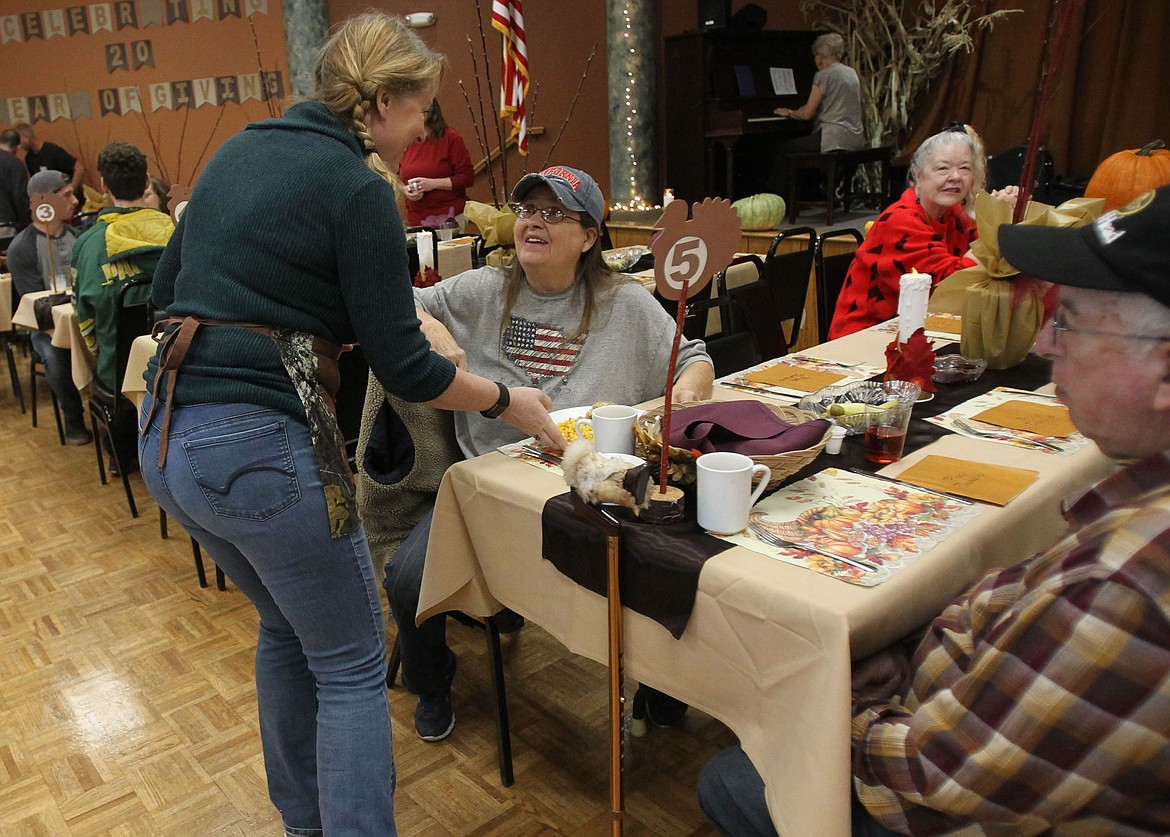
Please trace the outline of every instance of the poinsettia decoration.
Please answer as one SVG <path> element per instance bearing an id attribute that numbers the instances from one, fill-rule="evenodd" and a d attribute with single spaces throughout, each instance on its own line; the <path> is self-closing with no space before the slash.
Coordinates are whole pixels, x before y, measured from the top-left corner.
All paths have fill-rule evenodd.
<path id="1" fill-rule="evenodd" d="M 926 337 L 924 328 L 918 328 L 906 342 L 900 342 L 896 337 L 886 348 L 885 355 L 887 362 L 887 368 L 884 379 L 888 381 L 901 380 L 918 384 L 922 391 L 932 393 L 936 391 L 933 380 L 935 354 L 930 342 Z"/>
<path id="2" fill-rule="evenodd" d="M 427 267 L 415 274 L 413 282 L 414 286 L 422 288 L 433 286 L 439 282 L 441 278 L 434 267 Z"/>

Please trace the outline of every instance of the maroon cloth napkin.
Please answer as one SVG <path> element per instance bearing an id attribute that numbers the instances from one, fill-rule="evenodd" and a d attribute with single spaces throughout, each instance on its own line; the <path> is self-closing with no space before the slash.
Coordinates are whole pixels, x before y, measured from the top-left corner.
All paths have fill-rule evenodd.
<path id="1" fill-rule="evenodd" d="M 675 411 L 672 415 L 671 445 L 685 449 L 695 449 L 703 453 L 722 451 L 734 452 L 749 456 L 770 455 L 809 448 L 818 443 L 830 426 L 826 419 L 817 419 L 795 426 L 784 421 L 764 405 L 756 401 L 739 400 L 708 403 Z"/>

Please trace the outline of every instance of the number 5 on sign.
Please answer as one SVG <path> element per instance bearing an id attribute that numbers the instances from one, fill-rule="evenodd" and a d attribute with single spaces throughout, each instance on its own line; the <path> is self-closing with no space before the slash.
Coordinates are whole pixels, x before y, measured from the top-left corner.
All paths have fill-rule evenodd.
<path id="1" fill-rule="evenodd" d="M 669 203 L 654 226 L 661 231 L 650 246 L 655 258 L 655 284 L 660 295 L 666 299 L 677 300 L 685 295 L 689 297 L 706 286 L 714 274 L 726 268 L 733 258 L 741 235 L 738 215 L 727 199 L 708 198 L 692 206 L 693 217 L 688 220 L 687 204 L 679 199 Z"/>

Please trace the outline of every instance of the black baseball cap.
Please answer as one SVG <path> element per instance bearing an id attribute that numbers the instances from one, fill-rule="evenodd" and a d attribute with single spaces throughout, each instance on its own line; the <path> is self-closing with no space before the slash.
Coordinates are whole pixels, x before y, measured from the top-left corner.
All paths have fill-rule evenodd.
<path id="1" fill-rule="evenodd" d="M 1108 212 L 1089 225 L 1078 228 L 1053 228 L 1023 224 L 1003 225 L 998 232 L 1000 250 L 1010 263 L 1021 272 L 1055 284 L 1098 290 L 1145 294 L 1170 309 L 1170 186 L 1164 186 L 1139 196 L 1121 208 Z"/>

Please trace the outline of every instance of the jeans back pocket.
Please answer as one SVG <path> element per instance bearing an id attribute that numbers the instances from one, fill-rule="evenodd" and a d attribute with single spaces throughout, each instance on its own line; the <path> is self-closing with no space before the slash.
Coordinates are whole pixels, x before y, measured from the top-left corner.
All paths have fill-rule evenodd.
<path id="1" fill-rule="evenodd" d="M 260 521 L 270 518 L 297 502 L 301 493 L 284 421 L 276 421 L 256 428 L 183 441 L 183 447 L 195 480 L 214 513 L 221 516 Z"/>

